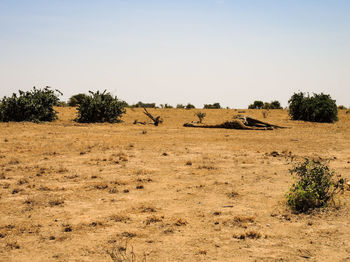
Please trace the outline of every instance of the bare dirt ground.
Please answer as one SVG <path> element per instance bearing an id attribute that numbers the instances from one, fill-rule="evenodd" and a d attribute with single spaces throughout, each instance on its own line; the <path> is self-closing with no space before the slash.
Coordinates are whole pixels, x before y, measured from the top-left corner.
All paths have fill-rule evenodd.
<path id="1" fill-rule="evenodd" d="M 292 128 L 288 129 L 261 131 L 213 129 L 194 129 L 182 127 L 183 123 L 195 120 L 194 110 L 170 109 L 149 110 L 164 117 L 164 123 L 158 127 L 132 124 L 135 119 L 143 122 L 147 119 L 139 109 L 128 110 L 121 124 L 79 124 L 72 121 L 75 116 L 75 108 L 58 108 L 60 119 L 53 123 L 0 123 L 0 261 L 114 261 L 107 252 L 127 240 L 129 248 L 133 247 L 138 262 L 146 255 L 146 261 L 350 261 L 350 191 L 345 191 L 336 207 L 309 215 L 294 215 L 286 208 L 284 196 L 293 180 L 288 171 L 291 167 L 288 156 L 292 155 L 299 159 L 306 157 L 320 157 L 330 160 L 330 166 L 345 178 L 350 179 L 350 114 L 339 113 L 340 120 L 334 124 L 325 124 L 291 121 L 285 110 L 272 110 L 267 118 L 262 118 L 262 110 L 246 110 L 247 115 L 275 124 Z M 237 110 L 200 110 L 207 113 L 204 123 L 218 123 L 230 120 Z"/>

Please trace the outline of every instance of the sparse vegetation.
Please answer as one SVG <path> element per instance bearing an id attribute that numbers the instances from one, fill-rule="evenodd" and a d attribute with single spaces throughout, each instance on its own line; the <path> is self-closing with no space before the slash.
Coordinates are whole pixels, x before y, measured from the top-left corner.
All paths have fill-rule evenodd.
<path id="1" fill-rule="evenodd" d="M 306 212 L 312 209 L 327 206 L 330 202 L 334 201 L 334 197 L 341 192 L 344 191 L 344 179 L 340 178 L 334 179 L 335 173 L 329 169 L 327 165 L 317 160 L 311 160 L 307 158 L 304 162 L 297 164 L 294 168 L 290 170 L 291 174 L 296 175 L 298 180 L 292 186 L 286 196 L 288 205 L 296 212 Z"/>
<path id="2" fill-rule="evenodd" d="M 203 123 L 202 122 L 206 115 L 206 113 L 202 112 L 198 112 L 194 114 L 198 117 L 199 120 L 199 123 Z"/>
<path id="3" fill-rule="evenodd" d="M 128 245 L 128 241 L 126 240 L 124 245 L 121 243 L 117 244 L 112 250 L 108 250 L 106 251 L 108 255 L 109 255 L 113 262 L 135 262 L 139 261 L 142 262 L 146 262 L 146 254 L 143 254 L 143 255 L 142 259 L 139 260 L 134 252 L 132 245 L 129 249 Z"/>
<path id="4" fill-rule="evenodd" d="M 172 108 L 174 107 L 170 105 L 166 103 L 167 104 L 160 104 L 160 107 L 163 108 L 169 108 L 167 109 Z"/>
<path id="5" fill-rule="evenodd" d="M 6 122 L 13 121 L 19 122 L 22 121 L 40 122 L 45 121 L 53 121 L 57 119 L 57 112 L 52 108 L 59 105 L 59 100 L 58 96 L 63 94 L 57 90 L 53 90 L 49 87 L 45 87 L 44 89 L 38 89 L 34 87 L 31 91 L 23 91 L 19 90 L 19 95 L 13 93 L 12 97 L 5 97 L 1 100 L 0 107 L 0 121 Z"/>
<path id="6" fill-rule="evenodd" d="M 100 91 L 94 92 L 89 91 L 90 95 L 83 98 L 78 107 L 78 116 L 76 119 L 77 122 L 88 123 L 101 122 L 105 122 L 114 123 L 119 122 L 122 115 L 126 112 L 124 106 L 124 102 L 113 96 L 105 91 L 101 93 Z"/>
<path id="7" fill-rule="evenodd" d="M 301 92 L 300 93 L 296 93 L 290 98 L 289 103 L 289 114 L 293 120 L 301 120 L 315 122 L 325 122 L 330 123 L 334 122 L 338 120 L 338 112 L 335 100 L 332 100 L 330 96 L 322 93 L 320 94 L 315 94 L 312 96 L 306 95 Z"/>

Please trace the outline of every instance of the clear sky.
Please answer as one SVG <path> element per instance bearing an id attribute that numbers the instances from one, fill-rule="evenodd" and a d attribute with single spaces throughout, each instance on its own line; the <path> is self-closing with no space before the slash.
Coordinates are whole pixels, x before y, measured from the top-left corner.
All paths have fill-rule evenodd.
<path id="1" fill-rule="evenodd" d="M 64 92 L 63 101 L 72 95 L 90 90 L 107 90 L 130 103 L 141 101 L 173 104 L 191 102 L 200 108 L 206 103 L 220 102 L 222 106 L 245 108 L 255 100 L 279 100 L 285 107 L 291 95 L 298 91 L 330 94 L 340 104 L 350 107 L 350 1 L 346 0 L 175 0 L 170 1 L 136 0 L 0 0 L 0 97 L 8 96 L 19 89 L 26 90 L 36 87 L 50 86 Z"/>

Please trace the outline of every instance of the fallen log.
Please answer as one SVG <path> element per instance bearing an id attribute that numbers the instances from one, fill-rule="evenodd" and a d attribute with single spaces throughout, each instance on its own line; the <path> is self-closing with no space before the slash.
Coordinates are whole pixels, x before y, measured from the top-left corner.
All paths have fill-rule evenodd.
<path id="1" fill-rule="evenodd" d="M 286 127 L 280 126 L 271 124 L 266 122 L 261 121 L 257 119 L 252 118 L 248 116 L 236 115 L 238 116 L 234 116 L 235 119 L 239 119 L 239 120 L 243 121 L 244 125 L 248 126 L 259 127 L 271 127 L 275 129 L 279 129 L 288 128 Z"/>
<path id="2" fill-rule="evenodd" d="M 263 122 L 259 120 L 248 117 L 244 117 L 240 116 L 241 117 L 236 117 L 236 119 L 232 121 L 227 121 L 221 124 L 211 125 L 196 123 L 198 124 L 190 123 L 186 123 L 185 122 L 184 127 L 205 128 L 218 128 L 231 129 L 252 130 L 272 130 L 280 128 L 287 128 Z"/>
<path id="3" fill-rule="evenodd" d="M 273 130 L 273 128 L 271 127 L 253 127 L 244 125 L 241 121 L 237 120 L 233 120 L 235 121 L 228 121 L 221 124 L 213 125 L 200 124 L 186 123 L 185 122 L 184 127 L 204 128 L 215 128 L 234 129 L 253 130 Z"/>

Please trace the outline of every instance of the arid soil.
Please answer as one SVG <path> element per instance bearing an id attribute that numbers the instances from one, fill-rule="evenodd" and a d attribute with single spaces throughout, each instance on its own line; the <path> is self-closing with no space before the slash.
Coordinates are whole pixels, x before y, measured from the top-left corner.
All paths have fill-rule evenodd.
<path id="1" fill-rule="evenodd" d="M 305 215 L 294 214 L 286 207 L 284 195 L 294 181 L 289 173 L 291 156 L 296 160 L 301 160 L 305 157 L 319 157 L 330 160 L 330 165 L 337 173 L 350 180 L 350 115 L 342 111 L 338 114 L 340 119 L 336 124 L 323 124 L 289 120 L 287 110 L 271 110 L 267 118 L 263 118 L 262 110 L 245 110 L 246 114 L 264 121 L 291 128 L 265 131 L 185 128 L 181 125 L 187 122 L 196 121 L 195 110 L 175 109 L 164 109 L 148 110 L 153 114 L 162 116 L 165 122 L 157 127 L 150 125 L 133 125 L 133 120 L 148 121 L 141 109 L 129 109 L 123 117 L 124 122 L 117 124 L 78 124 L 71 120 L 75 118 L 75 108 L 58 108 L 60 119 L 52 123 L 0 123 L 0 261 L 113 261 L 113 255 L 126 253 L 130 258 L 133 249 L 137 261 L 233 261 L 350 261 L 350 191 L 346 190 L 336 201 L 335 206 Z M 231 120 L 238 110 L 200 110 L 208 114 L 203 122 L 215 124 Z M 126 252 L 120 246 L 125 247 L 127 242 Z"/>

